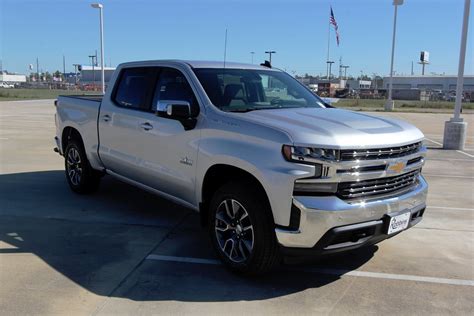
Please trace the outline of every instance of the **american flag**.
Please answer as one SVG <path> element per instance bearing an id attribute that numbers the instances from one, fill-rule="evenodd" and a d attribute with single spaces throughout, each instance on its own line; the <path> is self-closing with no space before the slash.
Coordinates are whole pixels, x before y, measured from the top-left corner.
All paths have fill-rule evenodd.
<path id="1" fill-rule="evenodd" d="M 330 8 L 330 24 L 332 24 L 333 25 L 335 30 L 336 36 L 337 45 L 339 46 L 339 37 L 338 26 L 333 13 L 332 6 Z"/>

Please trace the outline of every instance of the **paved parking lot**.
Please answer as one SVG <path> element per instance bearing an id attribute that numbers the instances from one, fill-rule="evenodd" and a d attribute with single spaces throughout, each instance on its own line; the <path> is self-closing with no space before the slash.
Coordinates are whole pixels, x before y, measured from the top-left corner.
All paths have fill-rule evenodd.
<path id="1" fill-rule="evenodd" d="M 412 229 L 384 242 L 357 252 L 344 254 L 303 265 L 287 266 L 265 277 L 248 279 L 229 274 L 215 259 L 205 232 L 200 228 L 198 216 L 191 211 L 108 177 L 104 180 L 98 193 L 92 196 L 79 196 L 70 192 L 64 177 L 62 158 L 52 151 L 55 132 L 52 101 L 0 102 L 0 310 L 2 314 L 161 314 L 350 314 L 474 314 L 474 115 L 465 115 L 469 123 L 468 139 L 465 151 L 446 151 L 441 149 L 444 121 L 450 117 L 445 114 L 381 113 L 414 122 L 426 134 L 429 151 L 424 173 L 430 185 L 428 205 L 423 221 Z"/>

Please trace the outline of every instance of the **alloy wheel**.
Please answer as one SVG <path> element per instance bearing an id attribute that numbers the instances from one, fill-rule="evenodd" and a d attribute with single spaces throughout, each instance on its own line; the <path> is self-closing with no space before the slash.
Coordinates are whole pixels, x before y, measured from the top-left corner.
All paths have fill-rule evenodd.
<path id="1" fill-rule="evenodd" d="M 245 208 L 237 201 L 233 199 L 226 199 L 220 203 L 216 211 L 215 228 L 216 237 L 221 250 L 232 262 L 239 263 L 246 261 L 251 254 L 254 246 L 254 230 L 249 216 Z"/>
<path id="2" fill-rule="evenodd" d="M 80 184 L 81 179 L 83 170 L 82 168 L 82 164 L 79 152 L 76 148 L 72 147 L 68 152 L 67 159 L 66 158 L 67 172 L 68 176 L 72 184 L 76 186 Z"/>

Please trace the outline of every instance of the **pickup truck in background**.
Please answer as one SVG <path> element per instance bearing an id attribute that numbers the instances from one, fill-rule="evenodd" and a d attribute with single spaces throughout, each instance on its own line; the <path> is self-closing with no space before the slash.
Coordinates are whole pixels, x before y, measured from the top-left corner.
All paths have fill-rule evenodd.
<path id="1" fill-rule="evenodd" d="M 421 173 L 427 149 L 422 144 L 424 136 L 417 128 L 403 121 L 332 108 L 291 76 L 265 63 L 261 66 L 233 63 L 167 60 L 124 63 L 117 67 L 105 96 L 60 96 L 56 102 L 57 152 L 64 156 L 67 181 L 74 192 L 84 194 L 96 191 L 102 176 L 110 175 L 200 212 L 202 224 L 207 227 L 213 247 L 221 260 L 232 270 L 247 274 L 258 274 L 268 271 L 286 257 L 316 256 L 354 249 L 382 241 L 418 223 L 423 216 L 428 186 Z"/>

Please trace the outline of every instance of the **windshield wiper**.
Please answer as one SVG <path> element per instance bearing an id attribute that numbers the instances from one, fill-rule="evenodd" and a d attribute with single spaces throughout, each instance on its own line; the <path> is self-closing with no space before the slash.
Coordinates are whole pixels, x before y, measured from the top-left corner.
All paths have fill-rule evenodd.
<path id="1" fill-rule="evenodd" d="M 311 106 L 287 106 L 280 105 L 276 106 L 265 106 L 251 107 L 242 109 L 238 109 L 226 110 L 229 112 L 233 112 L 244 113 L 256 110 L 266 110 L 281 109 L 300 108 L 311 108 Z"/>
<path id="2" fill-rule="evenodd" d="M 228 110 L 228 112 L 232 112 L 243 113 L 249 112 L 255 110 L 255 108 L 247 108 L 245 109 L 238 109 Z"/>
<path id="3" fill-rule="evenodd" d="M 275 109 L 279 109 L 283 107 L 279 106 L 273 106 L 271 107 L 254 107 L 242 109 L 238 109 L 228 110 L 230 112 L 234 112 L 243 113 L 252 111 L 257 110 L 262 110 Z"/>

